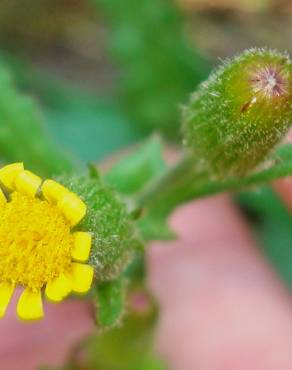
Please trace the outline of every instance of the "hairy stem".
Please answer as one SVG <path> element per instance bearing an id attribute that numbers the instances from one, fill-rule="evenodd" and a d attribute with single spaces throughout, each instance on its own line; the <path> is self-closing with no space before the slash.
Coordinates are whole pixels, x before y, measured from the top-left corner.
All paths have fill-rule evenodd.
<path id="1" fill-rule="evenodd" d="M 172 209 L 188 200 L 191 195 L 189 192 L 191 183 L 192 185 L 192 193 L 194 184 L 199 186 L 206 181 L 207 173 L 200 170 L 198 166 L 194 163 L 194 158 L 188 155 L 183 155 L 175 165 L 167 170 L 159 177 L 147 188 L 141 193 L 139 195 L 136 200 L 138 207 L 143 208 L 161 207 L 164 208 L 166 207 Z"/>
<path id="2" fill-rule="evenodd" d="M 147 210 L 155 211 L 158 216 L 162 215 L 167 216 L 177 207 L 191 200 L 228 191 L 238 191 L 250 186 L 261 185 L 292 174 L 292 157 L 283 158 L 283 149 L 288 150 L 292 149 L 290 146 L 281 147 L 271 165 L 261 170 L 259 169 L 245 176 L 229 177 L 222 179 L 213 179 L 208 172 L 202 168 L 201 164 L 197 163 L 195 158 L 186 154 L 172 167 L 167 170 L 137 197 L 136 201 L 138 206 Z"/>

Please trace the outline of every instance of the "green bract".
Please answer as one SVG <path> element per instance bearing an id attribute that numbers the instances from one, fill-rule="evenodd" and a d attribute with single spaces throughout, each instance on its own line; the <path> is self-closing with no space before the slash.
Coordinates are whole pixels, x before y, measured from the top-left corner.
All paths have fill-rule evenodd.
<path id="1" fill-rule="evenodd" d="M 292 104 L 291 100 L 292 84 L 292 65 L 288 55 L 264 49 L 252 49 L 226 62 L 214 72 L 206 82 L 201 85 L 196 93 L 192 96 L 189 106 L 184 110 L 183 123 L 183 132 L 186 144 L 191 150 L 202 170 L 208 170 L 213 177 L 221 179 L 232 176 L 243 176 L 255 168 L 269 153 L 282 138 L 287 131 L 292 119 Z"/>
<path id="2" fill-rule="evenodd" d="M 87 213 L 85 217 L 79 225 L 81 229 L 91 232 L 93 236 L 92 248 L 89 262 L 94 268 L 97 281 L 106 281 L 111 280 L 118 276 L 126 267 L 131 260 L 135 251 L 141 248 L 141 242 L 137 236 L 133 222 L 128 214 L 125 206 L 111 188 L 103 184 L 100 179 L 92 179 L 86 176 L 79 177 L 78 176 L 67 177 L 59 178 L 58 181 L 80 196 L 87 206 Z"/>

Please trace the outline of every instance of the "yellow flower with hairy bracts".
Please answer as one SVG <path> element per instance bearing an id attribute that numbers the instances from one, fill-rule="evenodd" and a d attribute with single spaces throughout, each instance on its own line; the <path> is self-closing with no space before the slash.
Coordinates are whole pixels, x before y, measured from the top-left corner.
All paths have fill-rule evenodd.
<path id="1" fill-rule="evenodd" d="M 35 320 L 43 317 L 42 288 L 45 288 L 45 295 L 50 301 L 59 302 L 65 298 L 70 292 L 85 293 L 90 289 L 93 278 L 93 268 L 85 263 L 89 257 L 91 246 L 91 234 L 79 231 L 77 225 L 84 217 L 86 213 L 86 206 L 80 198 L 60 184 L 52 180 L 43 180 L 29 171 L 25 170 L 22 163 L 14 163 L 0 169 L 0 317 L 4 316 L 10 300 L 16 286 L 20 286 L 24 288 L 17 305 L 17 315 L 24 320 Z"/>

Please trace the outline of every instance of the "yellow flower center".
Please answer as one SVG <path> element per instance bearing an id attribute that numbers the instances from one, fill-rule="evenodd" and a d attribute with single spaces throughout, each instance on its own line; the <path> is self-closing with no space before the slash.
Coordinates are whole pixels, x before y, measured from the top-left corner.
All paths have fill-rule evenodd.
<path id="1" fill-rule="evenodd" d="M 70 230 L 70 225 L 62 213 L 56 206 L 45 201 L 27 196 L 17 192 L 11 193 L 11 200 L 0 209 L 0 274 L 1 280 L 29 287 L 33 290 L 39 290 L 46 282 L 50 281 L 65 271 L 70 271 L 71 265 L 71 251 L 73 244 L 73 236 Z"/>
<path id="2" fill-rule="evenodd" d="M 16 163 L 3 167 L 0 171 L 0 319 L 4 316 L 16 286 L 20 284 L 24 289 L 17 303 L 17 315 L 24 320 L 35 320 L 43 317 L 42 288 L 44 287 L 46 297 L 52 302 L 61 302 L 70 292 L 84 294 L 90 289 L 94 274 L 93 267 L 85 263 L 89 259 L 92 235 L 86 232 L 75 230 L 86 213 L 86 205 L 79 197 L 60 184 L 50 179 L 43 182 L 41 178 L 25 169 L 22 163 Z M 5 195 L 2 188 L 9 192 L 9 200 Z"/>

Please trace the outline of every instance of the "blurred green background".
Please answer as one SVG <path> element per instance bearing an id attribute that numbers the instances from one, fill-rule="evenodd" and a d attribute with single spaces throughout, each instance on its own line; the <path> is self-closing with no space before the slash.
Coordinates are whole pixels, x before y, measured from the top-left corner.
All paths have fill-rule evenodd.
<path id="1" fill-rule="evenodd" d="M 138 2 L 113 0 L 28 0 L 21 2 L 14 0 L 2 0 L 0 7 L 0 54 L 3 64 L 8 63 L 18 87 L 36 98 L 41 107 L 45 129 L 49 131 L 53 140 L 73 157 L 86 161 L 101 160 L 110 154 L 139 141 L 153 131 L 161 131 L 169 140 L 178 141 L 180 107 L 199 82 L 207 76 L 211 68 L 218 60 L 252 46 L 268 46 L 288 50 L 292 44 L 288 42 L 292 27 L 291 16 L 292 2 L 283 0 L 219 0 L 215 1 L 195 0 L 180 0 L 175 3 L 170 0 L 142 0 Z"/>

